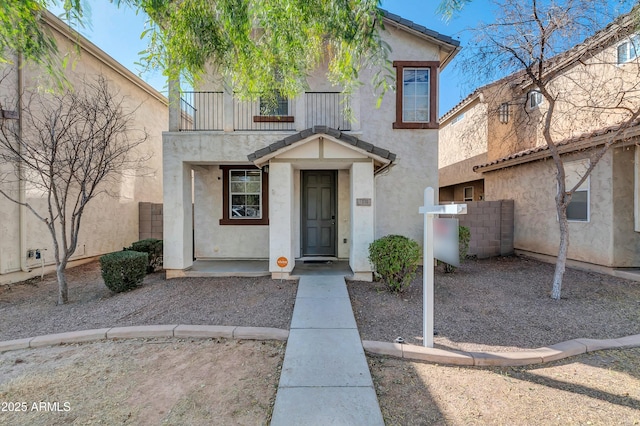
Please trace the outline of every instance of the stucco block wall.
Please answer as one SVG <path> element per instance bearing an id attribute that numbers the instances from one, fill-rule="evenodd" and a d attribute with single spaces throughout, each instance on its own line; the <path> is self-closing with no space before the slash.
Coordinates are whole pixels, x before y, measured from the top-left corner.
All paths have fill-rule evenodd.
<path id="1" fill-rule="evenodd" d="M 468 255 L 483 258 L 511 255 L 514 251 L 513 243 L 514 233 L 514 205 L 513 200 L 498 200 L 496 201 L 482 201 L 466 202 L 467 208 L 467 214 L 454 216 L 459 220 L 459 225 L 470 228 L 471 237 L 469 245 Z"/>
<path id="2" fill-rule="evenodd" d="M 163 205 L 160 203 L 140 202 L 139 205 L 139 240 L 151 238 L 158 239 L 163 239 Z"/>

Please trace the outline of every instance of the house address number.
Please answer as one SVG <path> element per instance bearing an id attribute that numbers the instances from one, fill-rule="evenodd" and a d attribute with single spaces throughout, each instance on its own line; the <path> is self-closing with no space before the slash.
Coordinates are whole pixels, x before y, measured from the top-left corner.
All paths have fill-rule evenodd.
<path id="1" fill-rule="evenodd" d="M 359 206 L 370 206 L 372 205 L 372 201 L 371 198 L 357 198 L 356 201 L 356 205 Z"/>

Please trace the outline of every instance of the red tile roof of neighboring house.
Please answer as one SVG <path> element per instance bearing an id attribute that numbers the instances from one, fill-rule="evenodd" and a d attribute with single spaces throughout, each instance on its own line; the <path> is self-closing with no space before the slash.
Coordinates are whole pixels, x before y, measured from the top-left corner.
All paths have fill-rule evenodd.
<path id="1" fill-rule="evenodd" d="M 561 141 L 555 144 L 561 154 L 568 153 L 595 146 L 607 143 L 609 138 L 613 135 L 613 142 L 617 142 L 640 136 L 640 119 L 636 119 L 631 123 L 622 123 L 602 128 L 591 132 L 587 132 Z M 549 157 L 551 156 L 548 146 L 544 145 L 517 152 L 490 162 L 472 167 L 474 172 L 486 172 L 500 169 Z"/>

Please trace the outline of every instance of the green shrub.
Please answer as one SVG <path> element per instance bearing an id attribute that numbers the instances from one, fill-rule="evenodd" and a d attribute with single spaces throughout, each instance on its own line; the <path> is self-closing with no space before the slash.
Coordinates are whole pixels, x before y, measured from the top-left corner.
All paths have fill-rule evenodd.
<path id="1" fill-rule="evenodd" d="M 460 262 L 464 261 L 468 252 L 469 244 L 471 236 L 469 227 L 460 226 L 458 227 L 459 237 L 459 256 Z M 451 273 L 455 272 L 456 268 L 455 266 L 443 262 L 444 264 L 444 273 Z"/>
<path id="2" fill-rule="evenodd" d="M 163 240 L 150 238 L 148 239 L 144 239 L 133 243 L 130 247 L 124 250 L 128 250 L 147 253 L 148 257 L 147 273 L 152 273 L 161 268 L 163 260 Z"/>
<path id="3" fill-rule="evenodd" d="M 101 273 L 106 286 L 112 291 L 117 293 L 130 290 L 140 285 L 145 277 L 148 263 L 148 257 L 147 253 L 132 251 L 122 251 L 104 255 L 100 257 Z"/>
<path id="4" fill-rule="evenodd" d="M 393 292 L 401 292 L 408 287 L 415 276 L 420 258 L 420 248 L 417 242 L 406 237 L 398 235 L 388 235 L 377 240 L 369 245 L 369 260 L 373 264 L 376 274 L 388 287 Z"/>

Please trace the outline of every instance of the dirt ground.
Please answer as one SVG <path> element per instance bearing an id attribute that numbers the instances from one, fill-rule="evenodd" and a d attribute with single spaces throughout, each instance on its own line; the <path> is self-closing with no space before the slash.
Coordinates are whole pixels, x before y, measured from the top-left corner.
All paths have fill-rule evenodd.
<path id="1" fill-rule="evenodd" d="M 268 424 L 274 403 L 285 346 L 283 342 L 236 341 L 223 339 L 205 340 L 173 339 L 137 339 L 4 352 L 0 357 L 0 425 L 113 425 L 118 424 L 141 425 L 223 425 L 245 425 Z"/>
<path id="2" fill-rule="evenodd" d="M 277 389 L 285 343 L 224 340 L 160 339 L 135 339 L 11 351 L 0 354 L 0 425 L 111 424 L 153 425 L 268 424 Z M 640 348 L 597 352 L 549 364 L 510 368 L 451 367 L 376 356 L 368 359 L 382 411 L 387 425 L 475 424 L 544 425 L 640 425 Z M 526 259 L 508 258 L 466 263 L 454 274 L 436 274 L 436 346 L 469 350 L 502 350 L 534 347 L 580 337 L 609 338 L 640 333 L 640 283 L 568 269 L 562 301 L 548 300 L 548 277 L 552 266 Z M 103 284 L 95 264 L 69 270 L 71 304 L 55 306 L 56 277 L 0 288 L 0 340 L 50 333 L 100 327 L 157 324 L 207 324 L 288 328 L 295 298 L 296 283 L 250 278 L 166 280 L 158 273 L 147 277 L 143 286 L 129 293 L 111 294 Z M 371 284 L 348 284 L 361 338 L 388 341 L 400 335 L 419 345 L 421 328 L 421 288 L 419 276 L 409 290 L 401 295 L 392 295 Z"/>
<path id="3" fill-rule="evenodd" d="M 369 363 L 386 425 L 636 425 L 640 424 L 640 348 L 633 349 L 601 351 L 547 364 L 522 367 L 487 368 L 444 366 L 383 357 L 369 357 Z"/>

